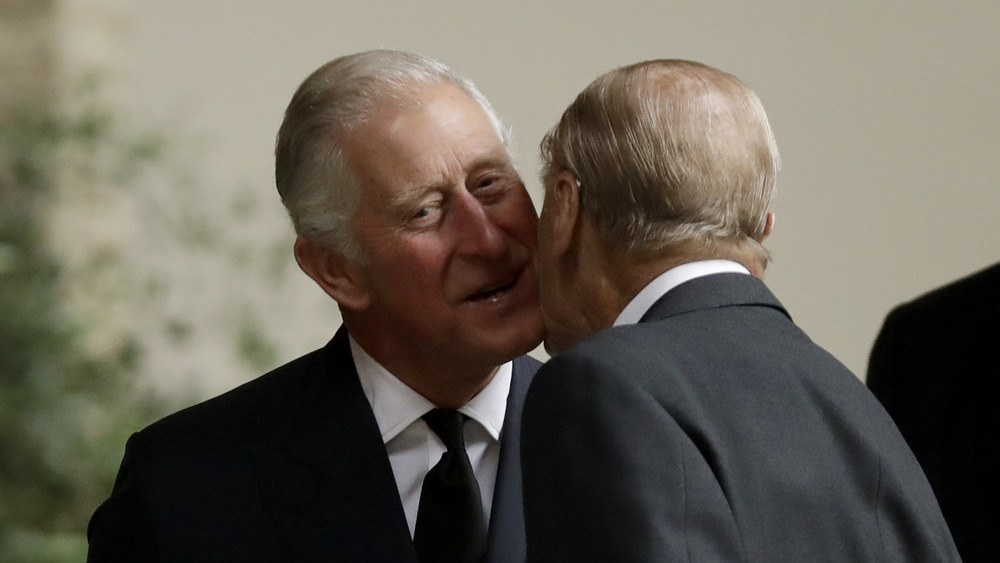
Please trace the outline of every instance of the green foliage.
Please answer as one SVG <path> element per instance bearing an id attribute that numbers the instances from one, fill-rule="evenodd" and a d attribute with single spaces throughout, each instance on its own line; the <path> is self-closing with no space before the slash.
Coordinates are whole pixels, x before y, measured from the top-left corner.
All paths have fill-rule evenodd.
<path id="1" fill-rule="evenodd" d="M 85 102 L 73 115 L 28 109 L 4 117 L 0 126 L 0 561 L 37 562 L 82 561 L 86 552 L 85 528 L 91 512 L 110 491 L 127 434 L 157 416 L 164 409 L 152 397 L 140 395 L 133 387 L 133 375 L 142 351 L 136 342 L 126 340 L 109 350 L 96 352 L 81 345 L 86 328 L 62 307 L 63 269 L 47 243 L 46 219 L 57 186 L 68 171 L 75 182 L 128 184 L 147 166 L 156 161 L 161 141 L 154 134 L 126 140 L 115 137 L 115 123 L 109 111 Z"/>
<path id="2" fill-rule="evenodd" d="M 228 346 L 239 370 L 249 368 L 258 373 L 275 366 L 280 353 L 259 325 L 258 295 L 276 295 L 290 264 L 289 240 L 262 240 L 253 224 L 260 211 L 253 188 L 244 186 L 222 212 L 205 205 L 205 194 L 190 169 L 173 161 L 178 145 L 198 153 L 202 147 L 168 141 L 159 132 L 127 133 L 119 117 L 99 101 L 97 79 L 91 76 L 71 98 L 69 109 L 58 111 L 34 108 L 0 116 L 0 563 L 59 563 L 86 559 L 86 525 L 93 511 L 110 493 L 128 435 L 193 397 L 194 389 L 175 390 L 176 399 L 170 402 L 140 390 L 135 383 L 139 372 L 156 374 L 157 354 L 184 358 L 197 344 Z M 95 236 L 76 227 L 99 225 L 105 208 L 118 209 L 138 225 L 139 237 Z M 204 294 L 225 296 L 211 306 L 193 310 L 175 307 L 190 297 L 192 275 L 210 271 L 213 277 L 195 278 Z M 214 366 L 181 367 L 193 382 L 221 367 Z M 76 253 L 66 254 L 65 244 L 76 247 Z M 138 254 L 157 257 L 141 263 Z M 120 322 L 124 316 L 142 323 Z"/>

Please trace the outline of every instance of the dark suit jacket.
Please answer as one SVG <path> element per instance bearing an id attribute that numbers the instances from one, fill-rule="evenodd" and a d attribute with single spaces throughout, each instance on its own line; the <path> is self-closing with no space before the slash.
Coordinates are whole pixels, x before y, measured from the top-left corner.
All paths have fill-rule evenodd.
<path id="1" fill-rule="evenodd" d="M 416 562 L 415 555 L 393 474 L 375 419 L 358 380 L 345 331 L 341 330 L 326 347 L 296 360 L 223 395 L 170 416 L 131 436 L 112 495 L 94 514 L 88 530 L 91 562 L 216 561 L 248 562 L 275 561 Z M 523 356 L 514 361 L 512 382 L 501 440 L 501 451 L 489 532 L 488 561 L 505 562 L 525 559 L 518 442 L 520 413 L 524 394 L 539 362 Z"/>
<path id="2" fill-rule="evenodd" d="M 522 424 L 522 460 L 529 561 L 751 561 L 765 563 L 833 561 L 958 561 L 958 555 L 928 483 L 892 421 L 861 382 L 799 330 L 760 280 L 742 274 L 717 274 L 682 283 L 659 300 L 638 324 L 604 330 L 542 367 L 528 392 Z"/>
<path id="3" fill-rule="evenodd" d="M 967 562 L 1000 562 L 1000 487 L 996 462 L 1000 433 L 1000 412 L 996 394 L 988 391 L 1000 378 L 1000 263 L 898 307 L 888 315 L 871 353 L 867 379 L 868 385 L 894 419 L 921 464 L 935 492 L 963 559 Z"/>

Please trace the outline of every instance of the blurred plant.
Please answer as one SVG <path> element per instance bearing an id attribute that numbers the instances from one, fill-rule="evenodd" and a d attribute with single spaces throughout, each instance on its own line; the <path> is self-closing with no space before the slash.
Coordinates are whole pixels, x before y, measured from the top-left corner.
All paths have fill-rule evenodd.
<path id="1" fill-rule="evenodd" d="M 251 185 L 225 191 L 233 197 L 224 210 L 209 204 L 221 191 L 204 189 L 192 172 L 191 161 L 206 150 L 191 139 L 168 139 L 163 130 L 135 132 L 102 100 L 100 76 L 85 77 L 58 110 L 34 107 L 0 114 L 0 563 L 56 563 L 85 560 L 87 546 L 85 532 L 90 515 L 110 492 L 128 435 L 179 405 L 197 400 L 206 390 L 190 387 L 222 372 L 252 375 L 276 366 L 281 353 L 258 321 L 282 306 L 278 291 L 292 269 L 289 235 L 273 236 Z M 170 380 L 172 400 L 154 393 L 150 382 Z"/>
<path id="2" fill-rule="evenodd" d="M 82 561 L 86 552 L 85 526 L 96 505 L 110 492 L 126 436 L 164 411 L 161 401 L 135 388 L 133 375 L 143 350 L 134 339 L 124 338 L 100 349 L 84 345 L 90 326 L 63 305 L 67 286 L 63 260 L 53 252 L 49 239 L 52 204 L 61 185 L 70 179 L 75 187 L 111 184 L 127 187 L 156 162 L 162 150 L 162 137 L 150 134 L 122 137 L 112 113 L 95 102 L 90 84 L 73 111 L 51 111 L 25 107 L 3 116 L 0 126 L 0 561 L 37 562 Z M 102 268 L 101 259 L 88 255 L 84 268 Z"/>

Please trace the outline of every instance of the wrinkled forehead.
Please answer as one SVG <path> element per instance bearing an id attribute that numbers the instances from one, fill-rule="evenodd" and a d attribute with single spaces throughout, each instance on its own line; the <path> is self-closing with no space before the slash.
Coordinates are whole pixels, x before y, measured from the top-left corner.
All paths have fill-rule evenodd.
<path id="1" fill-rule="evenodd" d="M 476 96 L 459 84 L 442 78 L 431 78 L 424 80 L 410 80 L 406 82 L 387 85 L 383 84 L 377 93 L 369 98 L 365 108 L 354 122 L 347 129 L 352 130 L 368 123 L 405 112 L 423 109 L 429 104 L 438 100 L 437 93 L 444 92 L 456 103 L 474 105 L 495 131 L 502 143 L 507 144 L 508 141 L 506 131 L 488 103 L 477 91 Z"/>
<path id="2" fill-rule="evenodd" d="M 425 136 L 430 130 L 442 137 L 449 138 L 458 137 L 474 132 L 481 136 L 489 137 L 502 145 L 506 145 L 502 132 L 497 130 L 492 116 L 476 99 L 454 84 L 444 82 L 440 83 L 411 85 L 407 90 L 387 95 L 372 106 L 371 110 L 364 121 L 356 126 L 353 132 L 355 138 L 368 136 L 401 138 Z"/>
<path id="3" fill-rule="evenodd" d="M 412 184 L 456 182 L 482 161 L 504 161 L 512 167 L 509 155 L 486 113 L 475 101 L 458 88 L 448 85 L 438 85 L 415 93 L 404 103 L 382 105 L 371 119 L 353 131 L 344 151 L 360 181 L 401 186 Z"/>

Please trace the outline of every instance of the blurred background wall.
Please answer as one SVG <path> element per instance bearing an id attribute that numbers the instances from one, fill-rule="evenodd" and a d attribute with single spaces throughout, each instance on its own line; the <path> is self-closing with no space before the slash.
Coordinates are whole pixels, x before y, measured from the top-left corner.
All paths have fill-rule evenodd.
<path id="1" fill-rule="evenodd" d="M 894 304 L 1000 260 L 1000 139 L 996 92 L 1000 90 L 1000 4 L 988 0 L 818 3 L 786 0 L 685 2 L 536 0 L 531 2 L 272 0 L 0 0 L 0 110 L 28 104 L 55 108 L 85 122 L 95 112 L 104 117 L 102 158 L 111 163 L 82 189 L 79 173 L 63 173 L 44 215 L 48 243 L 63 265 L 58 297 L 65 303 L 91 352 L 123 355 L 140 384 L 188 402 L 223 391 L 327 342 L 339 323 L 336 307 L 293 263 L 291 231 L 273 186 L 273 140 L 290 96 L 301 80 L 319 65 L 342 54 L 378 47 L 411 50 L 440 59 L 479 85 L 516 133 L 518 165 L 539 206 L 537 143 L 580 89 L 601 72 L 645 58 L 672 57 L 700 60 L 739 76 L 758 92 L 767 109 L 783 156 L 767 280 L 798 324 L 862 378 L 871 344 L 885 314 Z"/>

